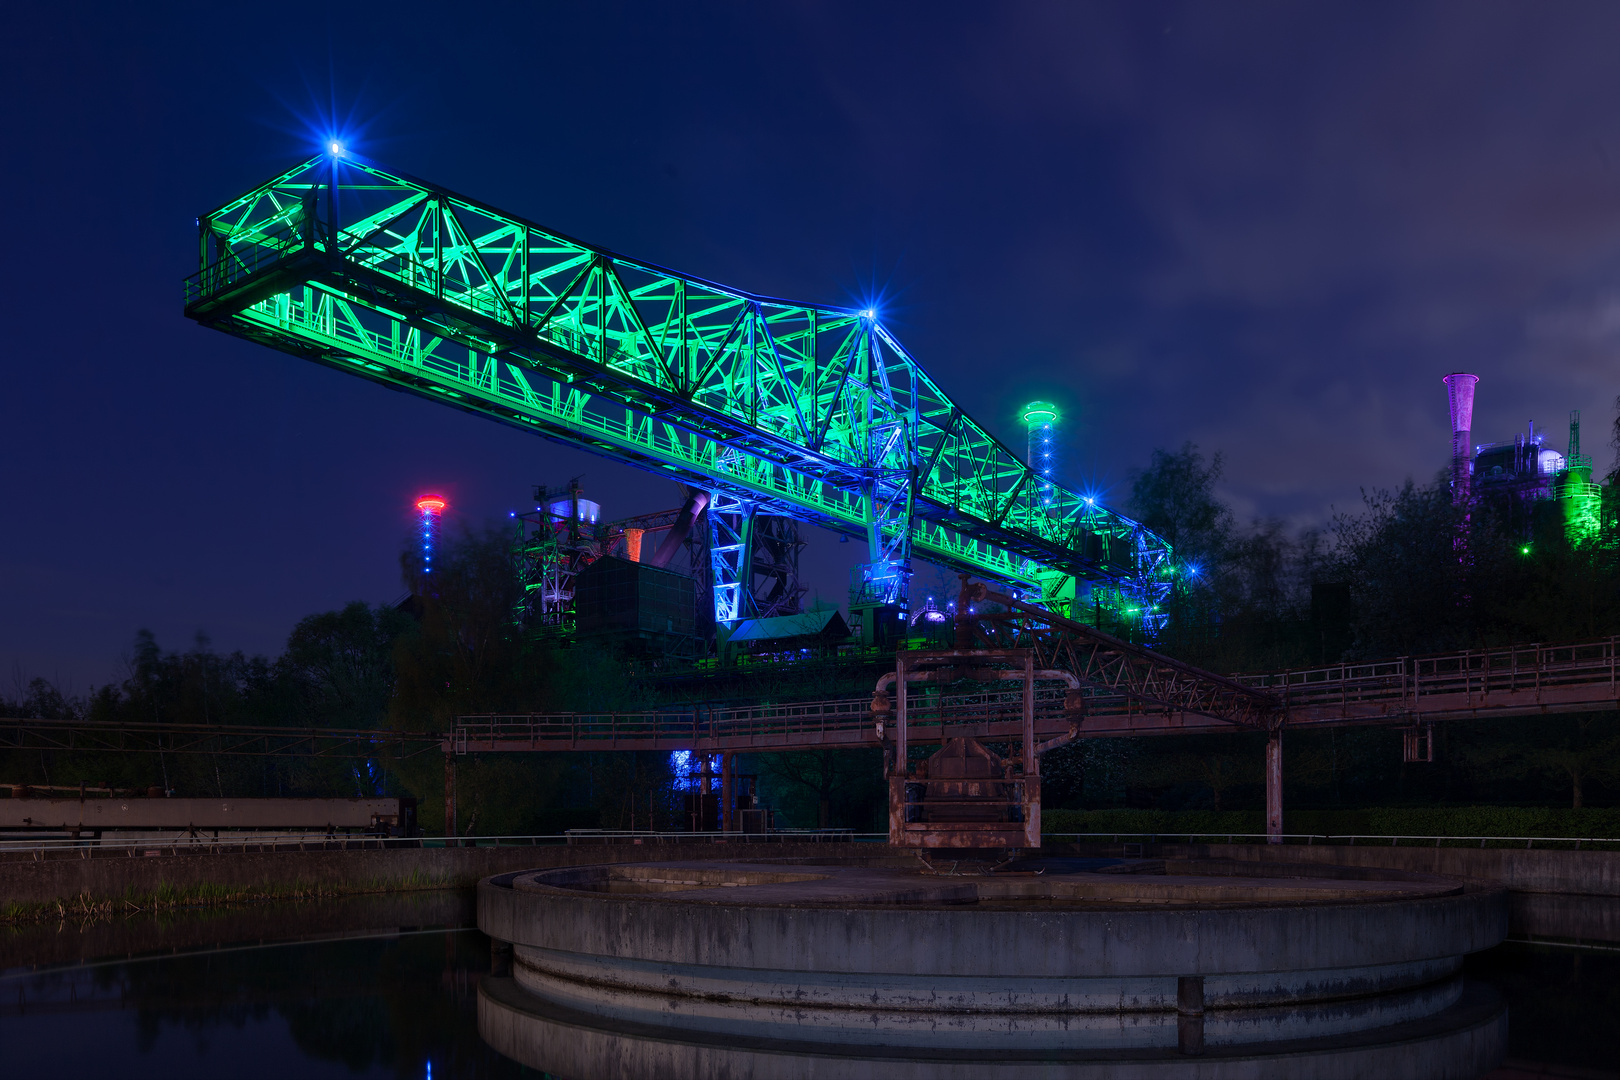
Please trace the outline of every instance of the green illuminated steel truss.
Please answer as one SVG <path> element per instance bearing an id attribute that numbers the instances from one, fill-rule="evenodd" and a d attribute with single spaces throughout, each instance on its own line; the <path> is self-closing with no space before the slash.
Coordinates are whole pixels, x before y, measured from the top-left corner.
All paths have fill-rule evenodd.
<path id="1" fill-rule="evenodd" d="M 760 513 L 789 516 L 867 540 L 876 578 L 893 577 L 902 598 L 911 555 L 1006 582 L 1030 596 L 1053 574 L 1147 590 L 1168 575 L 1169 547 L 1142 526 L 1057 485 L 1044 487 L 1029 467 L 953 402 L 870 312 L 801 304 L 751 294 L 592 247 L 442 188 L 336 153 L 305 162 L 199 218 L 199 270 L 185 282 L 186 315 L 205 325 L 667 475 Z"/>

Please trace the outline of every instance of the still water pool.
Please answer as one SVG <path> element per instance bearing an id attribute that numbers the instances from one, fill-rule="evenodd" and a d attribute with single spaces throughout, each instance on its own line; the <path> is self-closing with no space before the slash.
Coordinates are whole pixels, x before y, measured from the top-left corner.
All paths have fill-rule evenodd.
<path id="1" fill-rule="evenodd" d="M 477 1031 L 477 983 L 491 966 L 489 940 L 475 930 L 469 894 L 438 893 L 195 912 L 164 918 L 141 915 L 115 922 L 0 928 L 0 1077 L 242 1078 L 499 1078 L 546 1076 L 507 1060 L 485 1046 Z M 1468 978 L 1493 986 L 1509 1004 L 1509 1064 L 1494 1077 L 1620 1077 L 1620 949 L 1509 943 L 1469 960 Z"/>

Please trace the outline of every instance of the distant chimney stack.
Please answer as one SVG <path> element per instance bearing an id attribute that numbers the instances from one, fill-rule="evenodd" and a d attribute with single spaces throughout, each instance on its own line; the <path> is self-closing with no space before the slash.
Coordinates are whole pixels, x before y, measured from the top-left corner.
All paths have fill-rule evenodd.
<path id="1" fill-rule="evenodd" d="M 1452 433 L 1451 490 L 1453 503 L 1462 503 L 1468 500 L 1470 492 L 1472 452 L 1471 432 L 1475 388 L 1479 378 L 1474 374 L 1453 373 L 1445 376 L 1444 381 L 1447 386 Z"/>

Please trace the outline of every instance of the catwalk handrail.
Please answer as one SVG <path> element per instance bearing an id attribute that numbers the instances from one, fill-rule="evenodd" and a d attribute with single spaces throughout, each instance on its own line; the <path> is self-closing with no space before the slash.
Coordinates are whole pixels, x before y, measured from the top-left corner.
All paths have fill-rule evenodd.
<path id="1" fill-rule="evenodd" d="M 436 749 L 445 737 L 439 733 L 378 729 L 323 728 L 313 725 L 202 724 L 178 722 L 104 722 L 78 719 L 0 718 L 0 749 L 123 752 L 205 753 L 226 755 L 331 756 L 371 756 L 392 748 L 402 760 Z"/>
<path id="2" fill-rule="evenodd" d="M 1415 702 L 1438 696 L 1480 698 L 1494 694 L 1605 684 L 1612 690 L 1617 689 L 1618 638 L 1611 637 L 1595 642 L 1553 645 L 1534 643 L 1363 663 L 1348 663 L 1295 671 L 1233 676 L 1238 683 L 1280 696 L 1285 708 L 1366 703 Z"/>

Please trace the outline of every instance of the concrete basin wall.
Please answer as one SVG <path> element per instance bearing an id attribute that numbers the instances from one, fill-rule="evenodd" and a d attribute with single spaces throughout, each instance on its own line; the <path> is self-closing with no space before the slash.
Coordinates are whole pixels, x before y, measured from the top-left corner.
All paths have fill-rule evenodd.
<path id="1" fill-rule="evenodd" d="M 1394 1023 L 1370 1038 L 1367 1033 L 1275 1043 L 1259 1048 L 1240 1044 L 1209 1047 L 1201 1057 L 1188 1057 L 1176 1046 L 1174 1017 L 1152 1025 L 1158 1036 L 1139 1045 L 1109 1050 L 989 1040 L 968 1047 L 914 1038 L 911 1045 L 875 1045 L 869 1041 L 840 1045 L 802 1040 L 758 1038 L 743 1032 L 671 1031 L 668 1027 L 639 1023 L 604 1023 L 597 1015 L 542 1000 L 507 978 L 489 978 L 479 986 L 478 1019 L 481 1037 L 499 1052 L 530 1067 L 581 1080 L 630 1080 L 675 1077 L 817 1078 L 823 1080 L 1177 1080 L 1190 1077 L 1213 1080 L 1474 1080 L 1500 1063 L 1507 1040 L 1507 1017 L 1499 999 L 1479 988 L 1467 987 L 1453 1004 L 1425 1018 Z M 936 1020 L 926 1028 L 930 1034 L 942 1031 Z"/>
<path id="2" fill-rule="evenodd" d="M 568 1016 L 581 1028 L 649 1036 L 619 1040 L 621 1050 L 682 1043 L 699 1059 L 706 1039 L 767 1050 L 761 1068 L 784 1046 L 815 1047 L 828 1056 L 909 1051 L 1110 1056 L 1293 1052 L 1287 1048 L 1360 1039 L 1364 1046 L 1403 1029 L 1438 1032 L 1453 1051 L 1496 1023 L 1467 1003 L 1462 958 L 1500 943 L 1508 929 L 1507 891 L 1415 875 L 1301 874 L 1210 864 L 1201 875 L 1157 861 L 1058 861 L 1040 869 L 963 875 L 908 866 L 659 862 L 500 874 L 479 883 L 479 928 L 513 947 L 509 989 L 480 1002 L 481 1027 L 503 1052 L 541 1068 L 563 1068 L 530 1051 L 529 1040 L 540 1036 L 555 1053 L 556 1018 Z M 1115 1075 L 1086 1066 L 1053 1075 Z"/>
<path id="3" fill-rule="evenodd" d="M 793 972 L 830 971 L 935 976 L 1042 978 L 1231 975 L 1286 970 L 1355 969 L 1459 956 L 1492 947 L 1506 937 L 1508 913 L 1505 890 L 1483 887 L 1448 896 L 1382 902 L 1185 910 L 992 910 L 894 907 L 826 908 L 713 904 L 599 894 L 531 893 L 514 889 L 511 877 L 496 877 L 479 886 L 479 925 L 489 936 L 529 948 L 664 964 Z"/>

